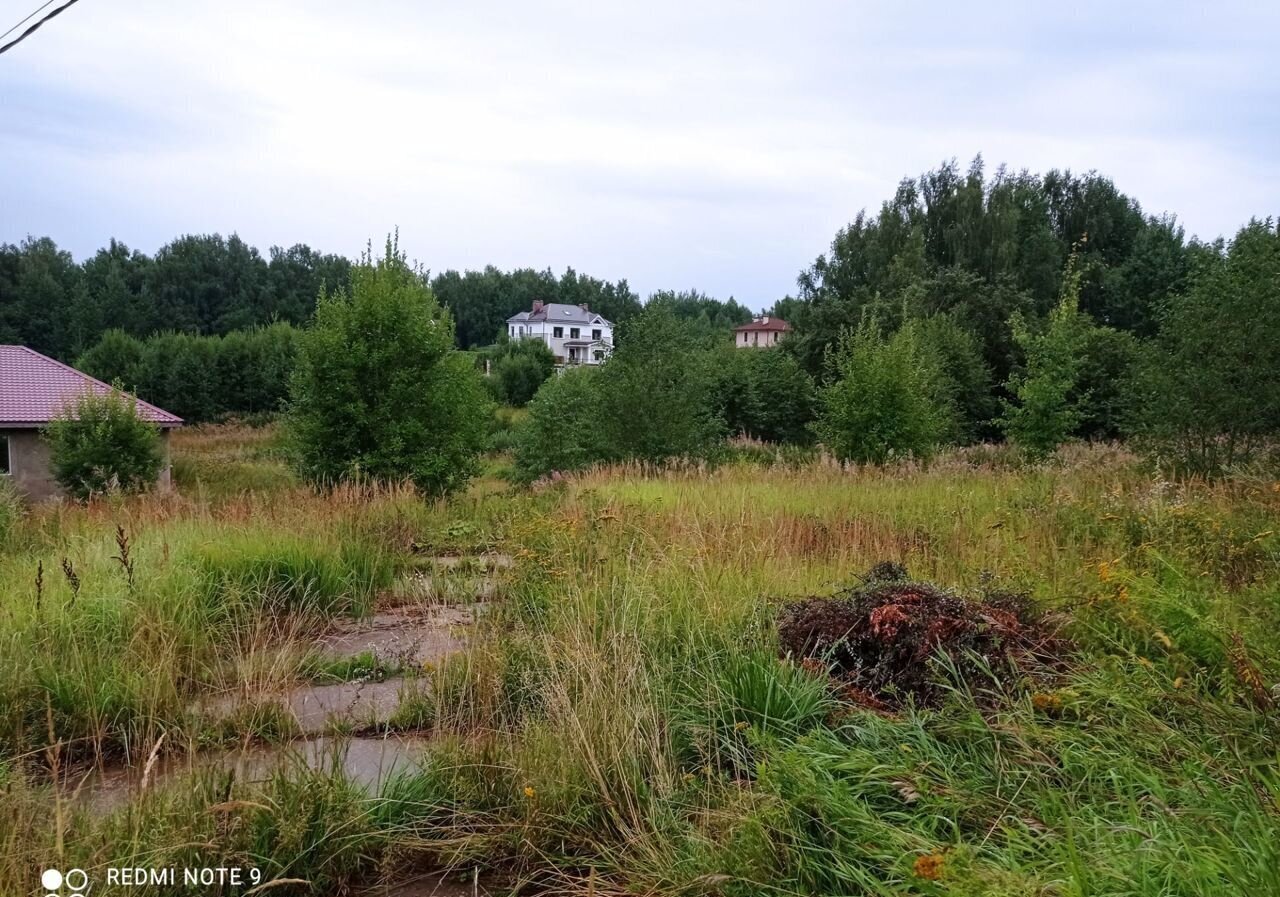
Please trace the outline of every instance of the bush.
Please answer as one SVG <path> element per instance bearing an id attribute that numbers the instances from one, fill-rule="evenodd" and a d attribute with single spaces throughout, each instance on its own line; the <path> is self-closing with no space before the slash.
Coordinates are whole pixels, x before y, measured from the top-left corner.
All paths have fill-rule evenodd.
<path id="1" fill-rule="evenodd" d="M 544 382 L 554 373 L 555 357 L 545 343 L 536 339 L 523 339 L 512 341 L 503 341 L 492 353 L 492 382 L 499 400 L 515 407 L 522 407 L 530 401 Z"/>
<path id="2" fill-rule="evenodd" d="M 545 383 L 528 406 L 528 418 L 515 430 L 516 478 L 527 483 L 555 471 L 565 472 L 578 470 L 610 459 L 611 453 L 602 423 L 601 373 L 585 366 L 566 370 Z"/>
<path id="3" fill-rule="evenodd" d="M 768 442 L 805 444 L 812 441 L 811 424 L 815 416 L 816 390 L 812 379 L 793 356 L 783 351 L 756 351 L 725 347 L 716 352 L 711 380 L 714 406 L 730 434 L 747 436 Z"/>
<path id="4" fill-rule="evenodd" d="M 1280 228 L 1270 221 L 1253 222 L 1239 232 L 1226 253 L 1217 248 L 1205 248 L 1187 294 L 1172 299 L 1161 318 L 1159 334 L 1137 367 L 1130 387 L 1132 410 L 1127 429 L 1153 454 L 1179 471 L 1210 474 L 1250 461 L 1280 434 Z"/>
<path id="5" fill-rule="evenodd" d="M 441 495 L 462 487 L 475 471 L 488 436 L 490 404 L 475 364 L 455 350 L 453 324 L 417 271 L 413 270 L 390 238 L 383 257 L 375 261 L 368 253 L 352 271 L 349 291 L 321 297 L 313 326 L 301 335 L 288 424 L 301 473 L 313 482 L 329 482 L 360 475 L 389 480 L 409 479 L 428 495 Z"/>
<path id="6" fill-rule="evenodd" d="M 596 423 L 607 432 L 609 448 L 619 457 L 659 463 L 677 457 L 705 457 L 723 438 L 723 424 L 713 410 L 710 373 L 704 349 L 666 305 L 661 303 L 649 307 L 621 327 L 616 351 L 600 372 L 601 416 Z"/>
<path id="7" fill-rule="evenodd" d="M 994 395 L 991 371 L 983 357 L 980 343 L 973 333 L 958 324 L 949 315 L 936 315 L 918 321 L 922 350 L 935 358 L 948 385 L 948 389 L 955 408 L 953 440 L 964 444 L 996 435 L 995 419 L 999 411 L 999 404 Z"/>
<path id="8" fill-rule="evenodd" d="M 1067 265 L 1061 300 L 1051 312 L 1043 330 L 1036 331 L 1018 314 L 1012 322 L 1015 341 L 1026 354 L 1026 366 L 1023 372 L 1010 378 L 1008 389 L 1016 400 L 1008 403 L 1001 424 L 1009 438 L 1033 457 L 1045 457 L 1074 434 L 1083 419 L 1082 406 L 1086 398 L 1078 393 L 1083 355 L 1092 324 L 1079 309 L 1080 274 L 1074 254 Z"/>
<path id="9" fill-rule="evenodd" d="M 57 419 L 49 423 L 42 433 L 49 446 L 54 477 L 67 493 L 81 499 L 112 491 L 132 492 L 145 490 L 155 482 L 163 464 L 159 429 L 138 417 L 135 398 L 118 389 L 105 393 L 85 393 Z"/>
<path id="10" fill-rule="evenodd" d="M 828 351 L 826 362 L 831 385 L 820 394 L 821 412 L 815 428 L 825 446 L 842 461 L 882 463 L 892 457 L 904 455 L 927 456 L 953 432 L 955 416 L 947 382 L 935 358 L 925 352 L 915 324 L 907 323 L 890 338 L 884 338 L 875 322 L 868 319 L 855 331 L 844 331 L 834 351 Z"/>

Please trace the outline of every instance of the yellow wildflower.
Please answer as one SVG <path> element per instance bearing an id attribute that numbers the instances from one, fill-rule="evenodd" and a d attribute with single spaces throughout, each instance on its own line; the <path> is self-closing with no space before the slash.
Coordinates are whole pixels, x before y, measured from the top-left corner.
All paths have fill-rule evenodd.
<path id="1" fill-rule="evenodd" d="M 531 786 L 525 786 L 523 790 L 524 796 L 529 799 L 532 799 L 536 797 L 536 790 Z"/>

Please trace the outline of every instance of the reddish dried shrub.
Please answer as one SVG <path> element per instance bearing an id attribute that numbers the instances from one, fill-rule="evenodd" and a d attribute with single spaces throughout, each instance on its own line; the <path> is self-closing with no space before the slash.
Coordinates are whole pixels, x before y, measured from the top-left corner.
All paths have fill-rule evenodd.
<path id="1" fill-rule="evenodd" d="M 784 652 L 802 662 L 824 666 L 848 694 L 861 696 L 860 704 L 898 707 L 909 701 L 928 706 L 939 702 L 945 684 L 941 668 L 933 662 L 940 653 L 949 661 L 942 666 L 957 672 L 964 683 L 978 691 L 988 691 L 1021 674 L 1058 665 L 1065 647 L 1043 624 L 1022 596 L 1004 593 L 969 599 L 927 583 L 910 581 L 901 565 L 881 562 L 863 577 L 861 585 L 830 598 L 809 598 L 786 606 L 779 615 L 778 628 Z"/>

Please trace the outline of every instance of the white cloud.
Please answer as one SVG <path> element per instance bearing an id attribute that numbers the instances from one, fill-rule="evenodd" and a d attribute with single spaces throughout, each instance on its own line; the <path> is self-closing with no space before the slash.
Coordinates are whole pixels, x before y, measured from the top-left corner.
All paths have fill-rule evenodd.
<path id="1" fill-rule="evenodd" d="M 235 230 L 259 246 L 305 241 L 325 250 L 351 253 L 398 225 L 404 246 L 431 267 L 547 265 L 629 280 L 641 290 L 692 286 L 760 306 L 791 289 L 796 274 L 862 206 L 877 207 L 901 179 L 954 156 L 1031 168 L 1099 169 L 1152 211 L 1175 210 L 1191 230 L 1212 237 L 1280 204 L 1268 153 L 1280 137 L 1266 34 L 1275 32 L 1277 13 L 1236 7 L 1207 19 L 1195 10 L 1091 8 L 1043 12 L 1010 3 L 962 17 L 955 6 L 823 3 L 449 4 L 300 2 L 196 4 L 97 0 L 77 5 L 7 56 L 0 162 L 5 167 L 0 240 L 47 232 L 82 256 L 114 235 L 149 251 L 181 231 Z M 3 3 L 0 15 L 17 20 L 30 4 Z"/>

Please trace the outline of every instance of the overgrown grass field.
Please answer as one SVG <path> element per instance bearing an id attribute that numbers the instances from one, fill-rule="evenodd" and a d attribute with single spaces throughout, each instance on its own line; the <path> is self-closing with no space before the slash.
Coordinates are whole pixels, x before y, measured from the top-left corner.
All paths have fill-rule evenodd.
<path id="1" fill-rule="evenodd" d="M 40 867 L 254 864 L 291 893 L 338 894 L 422 868 L 484 869 L 526 893 L 686 895 L 1280 895 L 1280 483 L 1263 480 L 1164 483 L 1116 447 L 1068 447 L 1044 465 L 1024 466 L 1003 449 L 974 448 L 922 464 L 850 469 L 820 458 L 777 460 L 761 449 L 711 468 L 656 471 L 619 466 L 520 491 L 491 476 L 447 503 L 426 503 L 404 487 L 351 487 L 316 495 L 287 473 L 271 430 L 213 429 L 182 434 L 173 445 L 177 494 L 32 510 L 9 529 L 0 566 L 0 893 L 34 893 Z M 368 794 L 334 765 L 287 764 L 260 782 L 214 769 L 159 784 L 111 813 L 90 812 L 51 784 L 63 769 L 169 753 L 209 753 L 232 741 L 288 739 L 288 725 L 253 718 L 215 726 L 193 709 L 205 697 L 307 676 L 307 656 L 273 648 L 334 618 L 371 613 L 422 551 L 467 553 L 500 548 L 516 558 L 502 595 L 473 631 L 466 650 L 419 672 L 389 727 L 429 737 L 425 759 Z M 855 700 L 818 666 L 782 656 L 775 620 L 788 601 L 835 592 L 881 560 L 955 592 L 1023 591 L 1060 644 L 1060 663 L 1042 674 L 998 670 L 979 684 L 935 657 L 941 701 L 885 709 Z"/>

